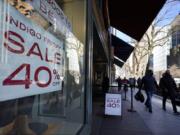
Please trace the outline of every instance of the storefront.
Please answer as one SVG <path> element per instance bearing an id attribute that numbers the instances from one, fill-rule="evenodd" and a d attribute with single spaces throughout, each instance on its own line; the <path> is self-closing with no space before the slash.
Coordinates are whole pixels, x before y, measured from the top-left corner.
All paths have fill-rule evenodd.
<path id="1" fill-rule="evenodd" d="M 87 35 L 86 20 L 87 11 L 86 7 L 87 3 L 86 0 L 77 1 L 75 0 L 61 0 L 57 2 L 54 0 L 1 0 L 0 3 L 0 109 L 0 135 L 12 134 L 25 135 L 39 135 L 37 134 L 46 135 L 56 134 L 61 135 L 73 135 L 78 133 L 90 118 L 90 105 L 88 110 L 87 104 L 90 104 L 90 87 L 86 87 L 91 84 L 89 79 L 88 81 L 88 74 L 91 75 L 90 67 L 85 66 L 86 61 L 90 56 L 84 52 L 89 52 L 85 46 L 88 42 Z"/>

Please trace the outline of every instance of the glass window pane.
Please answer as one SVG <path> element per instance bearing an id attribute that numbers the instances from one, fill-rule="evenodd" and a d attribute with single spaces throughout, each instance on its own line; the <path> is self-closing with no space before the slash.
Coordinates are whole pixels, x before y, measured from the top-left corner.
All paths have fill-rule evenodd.
<path id="1" fill-rule="evenodd" d="M 40 134 L 44 135 L 57 134 L 61 135 L 68 134 L 74 134 L 82 127 L 84 120 L 84 51 L 84 44 L 76 37 L 72 31 L 73 28 L 71 23 L 59 5 L 53 0 L 49 1 L 43 0 L 38 1 L 24 0 L 1 0 L 0 3 L 0 72 L 0 81 L 2 85 L 0 85 L 0 105 L 1 109 L 0 114 L 0 133 L 17 134 Z"/>

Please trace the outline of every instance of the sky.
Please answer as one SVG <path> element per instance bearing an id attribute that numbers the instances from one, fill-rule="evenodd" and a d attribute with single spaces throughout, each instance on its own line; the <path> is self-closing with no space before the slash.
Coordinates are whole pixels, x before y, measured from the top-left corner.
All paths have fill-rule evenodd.
<path id="1" fill-rule="evenodd" d="M 159 25 L 164 25 L 172 22 L 175 17 L 180 13 L 180 0 L 175 0 L 175 2 L 171 2 L 167 4 L 164 5 L 163 8 L 162 8 L 157 16 L 157 18 L 161 17 L 163 15 L 164 16 L 165 14 L 164 21 Z M 173 0 L 169 0 L 166 2 L 168 2 Z M 166 13 L 164 12 L 169 11 Z M 166 18 L 168 19 L 165 19 Z"/>

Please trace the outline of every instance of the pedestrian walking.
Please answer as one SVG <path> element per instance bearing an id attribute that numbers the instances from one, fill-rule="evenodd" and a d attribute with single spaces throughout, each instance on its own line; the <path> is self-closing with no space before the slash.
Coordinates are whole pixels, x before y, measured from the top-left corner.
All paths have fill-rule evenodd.
<path id="1" fill-rule="evenodd" d="M 106 74 L 103 76 L 102 85 L 102 89 L 104 100 L 103 106 L 105 106 L 105 102 L 106 94 L 109 90 L 109 79 L 107 75 Z"/>
<path id="2" fill-rule="evenodd" d="M 165 112 L 166 110 L 166 101 L 168 97 L 170 98 L 172 105 L 174 113 L 179 115 L 180 113 L 178 112 L 177 111 L 176 103 L 175 99 L 175 95 L 177 90 L 177 87 L 175 82 L 171 75 L 169 70 L 167 70 L 163 75 L 161 79 L 160 80 L 160 87 L 162 90 L 163 99 L 162 102 L 162 107 Z"/>
<path id="3" fill-rule="evenodd" d="M 134 110 L 133 103 L 133 94 L 134 96 L 133 91 L 135 89 L 136 79 L 132 77 L 133 78 L 129 78 L 129 84 L 131 91 L 131 108 L 127 111 L 132 112 L 137 112 Z"/>
<path id="4" fill-rule="evenodd" d="M 126 94 L 128 90 L 128 83 L 129 83 L 127 79 L 126 78 L 125 76 L 123 80 L 122 80 L 124 92 L 125 92 L 125 101 L 126 99 Z"/>
<path id="5" fill-rule="evenodd" d="M 152 70 L 148 70 L 146 74 L 142 79 L 142 82 L 140 86 L 140 90 L 141 90 L 143 86 L 144 86 L 144 87 L 146 94 L 147 98 L 145 104 L 145 105 L 149 110 L 150 113 L 152 113 L 152 97 L 153 93 L 158 87 L 157 83 L 154 77 L 153 78 L 153 74 Z"/>
<path id="6" fill-rule="evenodd" d="M 116 81 L 118 84 L 118 91 L 122 90 L 121 89 L 122 81 L 120 77 L 119 76 L 116 80 Z"/>
<path id="7" fill-rule="evenodd" d="M 109 89 L 109 79 L 107 75 L 104 75 L 102 83 L 102 89 L 104 96 L 105 94 L 106 93 L 107 93 Z"/>
<path id="8" fill-rule="evenodd" d="M 136 79 L 132 77 L 133 78 L 129 78 L 129 85 L 131 89 L 134 89 L 136 84 Z"/>
<path id="9" fill-rule="evenodd" d="M 139 90 L 140 88 L 140 84 L 141 86 L 142 79 L 140 77 L 137 79 L 137 84 Z"/>

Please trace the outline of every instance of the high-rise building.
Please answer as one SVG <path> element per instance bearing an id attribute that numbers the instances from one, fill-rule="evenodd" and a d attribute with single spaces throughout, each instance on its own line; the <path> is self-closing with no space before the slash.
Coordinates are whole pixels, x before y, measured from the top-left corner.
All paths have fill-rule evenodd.
<path id="1" fill-rule="evenodd" d="M 169 51 L 171 43 L 170 40 L 171 42 L 171 37 L 166 37 L 169 38 L 168 40 L 166 39 L 165 38 L 166 42 L 163 42 L 166 44 L 161 44 L 161 46 L 158 46 L 158 45 L 154 48 L 153 53 L 153 68 L 154 74 L 157 80 L 159 81 L 160 78 L 162 74 L 166 69 L 167 71 L 167 56 L 169 55 Z M 164 34 L 168 33 L 169 29 L 170 29 L 169 27 L 165 27 L 163 30 L 164 32 L 159 34 L 157 38 L 162 40 L 164 39 L 162 38 L 166 36 Z M 157 29 L 159 29 L 158 27 Z"/>
<path id="2" fill-rule="evenodd" d="M 177 82 L 178 84 L 178 81 L 180 85 L 180 13 L 179 16 L 178 14 L 172 22 L 171 25 L 171 30 L 172 36 L 171 34 L 172 40 L 172 42 L 170 51 L 170 55 L 168 57 L 167 63 L 168 67 L 170 70 L 173 76 Z"/>
<path id="3" fill-rule="evenodd" d="M 156 79 L 159 80 L 163 72 L 168 69 L 170 70 L 173 77 L 178 82 L 180 79 L 180 14 L 175 17 L 175 18 L 172 22 L 170 27 L 165 27 L 164 29 L 165 33 L 170 32 L 171 32 L 169 39 L 164 45 L 155 47 L 153 51 L 153 69 Z M 163 37 L 164 35 L 162 34 L 164 33 L 158 35 L 158 37 L 159 39 Z"/>

